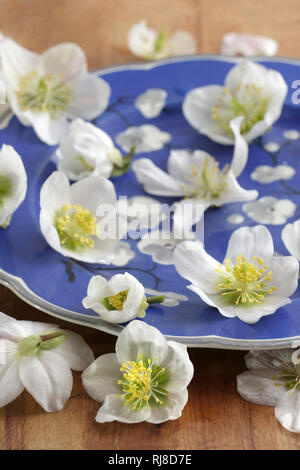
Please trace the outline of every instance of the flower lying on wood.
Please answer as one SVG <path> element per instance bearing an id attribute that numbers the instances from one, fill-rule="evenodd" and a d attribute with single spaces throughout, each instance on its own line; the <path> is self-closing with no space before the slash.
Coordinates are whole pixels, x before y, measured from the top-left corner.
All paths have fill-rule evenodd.
<path id="1" fill-rule="evenodd" d="M 21 158 L 17 152 L 10 145 L 3 145 L 0 152 L 0 227 L 5 228 L 9 225 L 12 215 L 24 200 L 27 189 L 27 175 Z"/>
<path id="2" fill-rule="evenodd" d="M 71 394 L 73 383 L 71 370 L 83 371 L 94 359 L 93 352 L 79 335 L 69 330 L 59 330 L 57 325 L 26 321 L 18 321 L 0 312 L 0 407 L 5 406 L 16 398 L 26 389 L 45 411 L 52 412 L 61 410 Z"/>
<path id="3" fill-rule="evenodd" d="M 131 320 L 137 317 L 145 317 L 146 311 L 150 304 L 156 303 L 160 303 L 164 301 L 164 296 L 153 296 L 146 299 L 144 286 L 133 276 L 127 272 L 124 274 L 116 274 L 108 281 L 100 275 L 94 276 L 91 279 L 88 286 L 87 297 L 84 298 L 82 302 L 85 308 L 94 310 L 97 313 L 105 320 L 111 323 L 123 323 Z"/>
<path id="4" fill-rule="evenodd" d="M 285 246 L 289 253 L 300 261 L 300 220 L 298 220 L 293 223 L 287 224 L 283 229 L 281 235 L 283 241 Z"/>
<path id="5" fill-rule="evenodd" d="M 65 175 L 61 172 L 56 171 L 51 174 L 42 186 L 40 201 L 41 208 L 40 217 L 40 225 L 42 233 L 51 247 L 63 255 L 85 262 L 110 264 L 114 257 L 114 250 L 117 246 L 120 239 L 126 234 L 127 228 L 126 222 L 121 217 L 117 217 L 116 195 L 113 183 L 109 180 L 101 176 L 90 176 L 71 185 Z"/>
<path id="6" fill-rule="evenodd" d="M 59 143 L 61 139 L 68 131 L 68 120 L 72 120 L 78 117 L 89 120 L 93 119 L 103 112 L 107 106 L 110 95 L 110 87 L 103 79 L 88 73 L 85 54 L 80 47 L 72 43 L 64 43 L 52 47 L 40 55 L 25 49 L 9 38 L 5 38 L 1 44 L 1 56 L 3 76 L 6 84 L 8 101 L 14 113 L 25 126 L 32 126 L 40 139 L 48 145 L 54 145 Z"/>
<path id="7" fill-rule="evenodd" d="M 273 56 L 276 54 L 278 47 L 278 43 L 274 39 L 267 37 L 249 34 L 233 33 L 228 33 L 223 36 L 221 43 L 220 50 L 221 54 L 229 56 Z"/>
<path id="8" fill-rule="evenodd" d="M 187 387 L 193 376 L 193 366 L 189 358 L 186 346 L 166 339 L 157 329 L 138 320 L 134 320 L 123 329 L 116 342 L 116 353 L 105 354 L 96 359 L 82 374 L 83 384 L 88 394 L 94 399 L 103 403 L 96 416 L 96 421 L 101 423 L 115 421 L 127 423 L 136 423 L 144 421 L 158 423 L 179 418 L 188 399 Z"/>
<path id="9" fill-rule="evenodd" d="M 237 389 L 240 395 L 247 401 L 260 405 L 275 407 L 275 416 L 284 428 L 292 432 L 300 433 L 300 415 L 299 411 L 300 401 L 300 370 L 299 349 L 282 349 L 284 350 L 251 351 L 245 356 L 245 361 L 249 371 L 244 372 L 237 376 Z"/>
<path id="10" fill-rule="evenodd" d="M 188 122 L 202 134 L 219 143 L 229 145 L 234 144 L 234 137 L 230 123 L 238 116 L 244 116 L 244 120 L 240 121 L 240 130 L 246 141 L 250 142 L 257 137 L 267 132 L 272 125 L 280 116 L 287 91 L 287 85 L 281 73 L 250 61 L 245 61 L 231 68 L 226 77 L 224 86 L 216 85 L 208 85 L 191 90 L 186 96 L 183 103 L 183 113 Z"/>
<path id="11" fill-rule="evenodd" d="M 128 47 L 133 54 L 147 60 L 153 60 L 160 59 L 172 56 L 181 55 L 194 54 L 196 51 L 196 44 L 192 35 L 185 31 L 178 30 L 168 38 L 167 34 L 164 31 L 158 32 L 153 29 L 148 27 L 145 21 L 142 21 L 132 26 L 128 34 Z"/>
<path id="12" fill-rule="evenodd" d="M 236 177 L 242 172 L 247 161 L 248 151 L 248 147 L 244 139 L 238 132 L 239 122 L 242 118 L 237 118 L 231 125 L 236 135 L 236 142 L 232 162 L 230 167 L 224 167 L 221 171 L 215 159 L 207 153 L 198 149 L 192 153 L 186 150 L 172 150 L 167 164 L 168 172 L 164 171 L 155 165 L 150 159 L 142 158 L 135 161 L 132 166 L 138 180 L 143 185 L 146 192 L 154 195 L 180 197 L 204 203 L 206 207 L 213 206 L 221 206 L 228 203 L 239 201 L 247 201 L 256 199 L 258 194 L 256 190 L 245 190 L 238 184 Z"/>
<path id="13" fill-rule="evenodd" d="M 76 181 L 92 175 L 101 175 L 107 177 L 116 176 L 125 173 L 129 168 L 131 159 L 133 155 L 133 150 L 124 158 L 121 153 L 114 145 L 109 135 L 92 124 L 84 121 L 81 119 L 76 119 L 70 125 L 68 134 L 62 138 L 57 152 L 58 160 L 58 170 L 63 172 L 71 180 Z"/>
<path id="14" fill-rule="evenodd" d="M 209 255 L 200 244 L 190 241 L 184 242 L 177 247 L 174 254 L 175 266 L 178 273 L 192 283 L 188 288 L 200 296 L 203 301 L 209 305 L 217 308 L 222 315 L 232 318 L 236 317 L 247 323 L 255 323 L 264 316 L 272 314 L 281 307 L 291 302 L 289 298 L 297 289 L 298 283 L 299 264 L 293 256 L 273 256 L 274 252 L 272 237 L 267 228 L 261 225 L 253 227 L 242 227 L 236 230 L 231 236 L 224 261 L 220 263 Z"/>

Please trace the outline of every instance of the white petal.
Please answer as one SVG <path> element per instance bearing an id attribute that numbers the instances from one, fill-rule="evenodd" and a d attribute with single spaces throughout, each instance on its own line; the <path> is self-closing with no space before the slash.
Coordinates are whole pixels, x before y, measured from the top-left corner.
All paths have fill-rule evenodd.
<path id="1" fill-rule="evenodd" d="M 52 412 L 61 410 L 71 394 L 73 384 L 73 380 L 69 365 L 61 356 L 52 351 L 43 352 L 39 357 L 26 357 L 21 360 L 19 364 L 19 370 L 20 378 L 25 388 L 44 409 L 45 411 Z"/>
<path id="2" fill-rule="evenodd" d="M 63 75 L 64 80 L 70 80 L 78 76 L 87 72 L 87 64 L 84 51 L 76 44 L 72 43 L 61 43 L 50 48 L 41 55 L 41 66 L 46 74 L 55 74 L 59 73 Z"/>
<path id="3" fill-rule="evenodd" d="M 139 410 L 132 410 L 129 406 L 125 405 L 125 400 L 123 396 L 119 396 L 110 394 L 112 395 L 107 395 L 102 406 L 100 408 L 96 416 L 96 421 L 100 423 L 116 421 L 129 424 L 132 423 L 136 423 L 144 421 L 150 416 L 150 411 L 146 406 Z"/>
<path id="4" fill-rule="evenodd" d="M 299 433 L 300 431 L 300 396 L 298 390 L 291 393 L 287 391 L 282 395 L 280 400 L 275 408 L 275 416 L 283 426 L 289 431 Z"/>
<path id="5" fill-rule="evenodd" d="M 41 189 L 40 198 L 40 203 L 42 212 L 44 212 L 48 219 L 49 224 L 52 225 L 54 216 L 56 211 L 60 209 L 65 204 L 71 203 L 71 196 L 70 185 L 68 180 L 66 176 L 61 172 L 55 171 L 50 175 L 44 183 Z"/>
<path id="6" fill-rule="evenodd" d="M 171 50 L 172 55 L 184 55 L 195 54 L 197 50 L 196 43 L 195 39 L 194 38 L 191 34 L 186 31 L 177 30 L 171 37 L 169 42 L 169 46 Z"/>
<path id="7" fill-rule="evenodd" d="M 296 257 L 299 262 L 300 260 L 300 220 L 298 220 L 292 224 L 288 224 L 284 227 L 282 231 L 281 236 L 286 248 L 291 254 L 292 255 Z"/>
<path id="8" fill-rule="evenodd" d="M 151 413 L 150 417 L 146 419 L 146 421 L 154 424 L 158 424 L 169 420 L 173 420 L 177 419 L 181 416 L 183 408 L 184 408 L 188 400 L 188 392 L 186 389 L 178 393 L 172 393 L 169 398 L 167 403 L 161 407 L 154 407 L 151 409 Z"/>
<path id="9" fill-rule="evenodd" d="M 258 190 L 247 190 L 241 187 L 235 177 L 232 171 L 230 169 L 227 174 L 227 187 L 225 191 L 221 193 L 218 198 L 211 199 L 210 204 L 219 207 L 225 204 L 234 202 L 251 201 L 255 200 L 258 196 Z"/>
<path id="10" fill-rule="evenodd" d="M 168 353 L 164 361 L 160 365 L 166 368 L 166 372 L 170 374 L 170 379 L 165 388 L 168 392 L 172 392 L 174 393 L 183 391 L 189 384 L 192 379 L 194 372 L 194 368 L 192 362 L 190 361 L 186 346 L 182 344 L 172 341 L 168 341 Z"/>
<path id="11" fill-rule="evenodd" d="M 193 156 L 196 154 L 200 154 L 204 160 L 207 155 L 209 154 L 205 153 L 207 152 L 197 151 L 193 153 L 187 150 L 171 150 L 167 165 L 168 172 L 172 177 L 178 181 L 184 181 L 185 176 L 190 174 L 189 168 L 194 164 L 195 164 Z"/>
<path id="12" fill-rule="evenodd" d="M 145 191 L 150 194 L 166 196 L 184 196 L 184 192 L 181 188 L 180 190 L 178 181 L 155 165 L 150 159 L 143 158 L 135 160 L 132 167 L 136 175 L 137 179 L 144 187 Z"/>
<path id="13" fill-rule="evenodd" d="M 119 384 L 118 386 L 118 380 L 122 378 L 122 374 L 120 370 L 120 366 L 115 353 L 110 353 L 99 356 L 82 374 L 82 379 L 83 385 L 87 393 L 95 400 L 100 402 L 104 401 L 105 397 L 110 394 L 121 394 L 121 389 Z"/>
<path id="14" fill-rule="evenodd" d="M 185 241 L 177 246 L 174 253 L 174 262 L 177 272 L 183 277 L 202 290 L 207 293 L 216 293 L 217 280 L 219 275 L 216 270 L 219 268 L 219 262 L 206 253 L 206 252 L 199 242 Z"/>
<path id="15" fill-rule="evenodd" d="M 118 360 L 121 364 L 128 361 L 137 360 L 140 354 L 142 354 L 144 358 L 156 359 L 156 363 L 159 365 L 165 358 L 168 351 L 167 342 L 164 336 L 159 331 L 159 330 L 139 320 L 133 320 L 123 329 L 118 338 L 116 344 L 116 352 Z"/>
<path id="16" fill-rule="evenodd" d="M 259 369 L 261 370 L 247 371 L 242 373 L 237 376 L 237 392 L 246 400 L 256 404 L 268 406 L 275 406 L 280 398 L 285 393 L 285 389 L 284 385 L 276 387 L 274 377 L 277 373 L 272 369 Z"/>
<path id="17" fill-rule="evenodd" d="M 273 369 L 275 375 L 275 370 L 282 369 L 285 363 L 285 361 L 290 364 L 293 350 L 291 349 L 279 349 L 277 350 L 265 350 L 259 351 L 253 350 L 246 354 L 245 358 L 245 362 L 248 369 Z"/>
<path id="18" fill-rule="evenodd" d="M 267 37 L 249 34 L 233 33 L 226 33 L 222 38 L 220 49 L 220 53 L 224 55 L 233 56 L 273 56 L 276 54 L 278 47 L 278 43 L 274 39 Z"/>
<path id="19" fill-rule="evenodd" d="M 272 273 L 272 279 L 271 283 L 276 287 L 275 295 L 280 297 L 287 298 L 291 296 L 294 293 L 298 286 L 299 264 L 295 258 L 291 256 L 274 256 L 269 264 L 269 268 Z"/>
<path id="20" fill-rule="evenodd" d="M 55 353 L 61 355 L 63 359 L 67 362 L 69 366 L 72 370 L 81 371 L 91 364 L 91 362 L 95 359 L 94 354 L 92 350 L 80 335 L 72 331 L 68 330 L 62 330 L 67 336 L 66 340 L 62 344 L 55 348 Z"/>
<path id="21" fill-rule="evenodd" d="M 81 117 L 83 119 L 92 120 L 99 116 L 106 108 L 108 104 L 111 92 L 109 84 L 101 78 L 90 74 L 85 74 L 77 77 L 70 81 L 69 84 L 72 89 L 72 98 L 67 111 L 68 117 L 73 118 Z"/>
<path id="22" fill-rule="evenodd" d="M 1 312 L 0 313 L 0 338 L 5 339 L 7 339 L 13 341 L 17 341 L 25 337 L 26 335 L 26 330 L 23 328 L 21 323 L 12 317 L 9 316 Z"/>
<path id="23" fill-rule="evenodd" d="M 228 245 L 227 252 L 225 258 L 230 258 L 234 259 L 241 254 L 249 260 L 254 256 L 263 258 L 267 263 L 272 256 L 274 251 L 272 236 L 266 226 L 259 225 L 252 227 L 242 227 L 236 230 L 231 236 Z"/>
<path id="24" fill-rule="evenodd" d="M 101 205 L 110 205 L 114 207 L 116 200 L 116 195 L 114 186 L 112 182 L 106 178 L 102 176 L 91 176 L 71 185 L 71 200 L 73 204 L 79 204 L 88 209 L 95 215 L 96 215 L 98 207 Z"/>
<path id="25" fill-rule="evenodd" d="M 6 363 L 0 366 L 0 407 L 4 406 L 16 399 L 23 391 L 24 387 L 19 377 L 19 365 L 18 361 L 13 357 L 8 357 Z"/>
<path id="26" fill-rule="evenodd" d="M 181 201 L 177 202 L 172 206 L 175 207 L 173 218 L 173 235 L 175 239 L 195 239 L 195 232 L 192 232 L 192 228 L 194 224 L 197 224 L 196 230 L 197 234 L 197 239 L 202 241 L 204 236 L 203 230 L 204 230 L 203 222 L 203 218 L 204 212 L 207 208 L 207 204 L 204 204 L 201 200 L 193 199 L 182 199 Z"/>
<path id="27" fill-rule="evenodd" d="M 22 113 L 22 114 L 28 121 L 33 127 L 39 139 L 48 145 L 57 145 L 63 137 L 67 134 L 68 130 L 68 123 L 65 115 L 63 113 L 56 118 L 51 118 L 47 112 L 37 112 L 28 110 Z"/>
<path id="28" fill-rule="evenodd" d="M 18 86 L 20 79 L 37 68 L 40 62 L 39 55 L 24 48 L 20 46 L 14 41 L 8 38 L 6 38 L 1 44 L 1 55 L 3 72 L 5 76 L 6 82 L 9 87 L 16 89 Z"/>
<path id="29" fill-rule="evenodd" d="M 243 171 L 247 163 L 248 157 L 248 146 L 246 141 L 240 132 L 240 127 L 242 122 L 244 118 L 243 116 L 238 116 L 230 122 L 230 126 L 233 132 L 235 139 L 234 151 L 232 161 L 230 165 L 230 168 L 235 176 L 238 177 Z"/>

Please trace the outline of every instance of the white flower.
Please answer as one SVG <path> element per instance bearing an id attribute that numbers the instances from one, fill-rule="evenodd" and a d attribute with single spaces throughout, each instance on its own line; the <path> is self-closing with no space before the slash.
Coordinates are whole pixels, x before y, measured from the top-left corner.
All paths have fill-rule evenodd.
<path id="1" fill-rule="evenodd" d="M 163 89 L 155 88 L 151 88 L 142 94 L 138 96 L 135 101 L 135 105 L 139 110 L 143 116 L 149 119 L 157 117 L 161 112 L 165 105 L 167 96 L 167 92 Z"/>
<path id="2" fill-rule="evenodd" d="M 260 223 L 274 225 L 278 225 L 285 224 L 288 218 L 292 217 L 297 207 L 293 202 L 287 199 L 278 199 L 274 197 L 269 196 L 265 196 L 257 200 L 257 201 L 245 203 L 242 208 L 247 214 L 251 218 L 255 221 Z"/>
<path id="3" fill-rule="evenodd" d="M 5 39 L 1 44 L 1 55 L 3 75 L 6 83 L 8 101 L 14 113 L 25 126 L 32 126 L 40 139 L 47 144 L 52 145 L 59 143 L 61 139 L 68 131 L 68 121 L 80 117 L 87 120 L 95 119 L 107 106 L 110 95 L 110 87 L 104 80 L 87 72 L 87 66 L 85 54 L 81 48 L 75 44 L 65 43 L 52 47 L 40 55 L 23 48 L 11 39 Z"/>
<path id="4" fill-rule="evenodd" d="M 241 173 L 247 161 L 248 149 L 246 142 L 240 135 L 237 135 L 234 153 L 230 169 L 226 167 L 220 170 L 215 159 L 205 152 L 200 150 L 192 152 L 185 150 L 172 150 L 169 157 L 167 166 L 168 172 L 164 171 L 155 165 L 150 159 L 142 158 L 135 161 L 132 166 L 138 180 L 144 187 L 145 191 L 153 195 L 168 196 L 187 198 L 196 202 L 201 202 L 207 206 L 221 206 L 230 202 L 254 200 L 258 194 L 256 190 L 245 190 L 238 183 L 235 176 Z M 236 120 L 232 125 L 234 130 L 239 125 Z"/>
<path id="5" fill-rule="evenodd" d="M 273 241 L 270 233 L 265 226 L 256 226 L 254 227 L 242 227 L 234 231 L 229 241 L 226 255 L 223 262 L 219 262 L 210 256 L 199 243 L 191 242 L 184 242 L 177 247 L 174 254 L 175 268 L 181 276 L 187 279 L 192 283 L 188 288 L 195 292 L 207 304 L 217 308 L 222 315 L 231 318 L 236 317 L 247 323 L 256 323 L 261 317 L 272 314 L 279 308 L 291 302 L 289 298 L 297 289 L 298 283 L 299 264 L 294 257 L 274 256 Z"/>
<path id="6" fill-rule="evenodd" d="M 71 370 L 83 371 L 94 359 L 93 352 L 79 335 L 69 330 L 59 330 L 57 325 L 26 321 L 18 321 L 0 312 L 0 347 L 5 359 L 4 364 L 0 365 L 0 407 L 5 406 L 16 398 L 26 389 L 45 411 L 52 412 L 61 410 L 71 394 L 73 383 Z"/>
<path id="7" fill-rule="evenodd" d="M 165 58 L 171 56 L 193 54 L 196 52 L 196 44 L 194 39 L 189 32 L 177 30 L 169 39 L 165 32 L 158 32 L 153 29 L 148 27 L 145 21 L 140 21 L 140 22 L 132 26 L 128 34 L 128 47 L 133 54 L 147 60 L 152 60 Z"/>
<path id="8" fill-rule="evenodd" d="M 100 275 L 94 276 L 91 279 L 88 286 L 87 295 L 82 302 L 83 306 L 87 309 L 92 309 L 97 313 L 105 320 L 111 323 L 123 323 L 131 320 L 137 317 L 144 317 L 148 306 L 143 285 L 133 276 L 127 272 L 124 274 L 116 274 L 108 281 Z"/>
<path id="9" fill-rule="evenodd" d="M 234 138 L 230 124 L 233 119 L 238 116 L 244 116 L 244 120 L 240 122 L 240 129 L 242 134 L 248 142 L 265 133 L 280 116 L 282 108 L 287 92 L 287 84 L 279 72 L 249 61 L 245 61 L 233 67 L 226 76 L 224 86 L 216 85 L 209 85 L 191 90 L 186 96 L 183 103 L 183 113 L 188 122 L 202 134 L 221 144 L 230 145 L 234 143 Z"/>
<path id="10" fill-rule="evenodd" d="M 76 118 L 70 125 L 68 134 L 63 137 L 57 150 L 57 156 L 59 160 L 58 165 L 58 170 L 63 172 L 71 180 L 76 181 L 92 175 L 101 175 L 106 177 L 110 177 L 113 171 L 114 165 L 121 167 L 123 163 L 123 158 L 121 153 L 114 145 L 109 135 L 92 124 Z"/>
<path id="11" fill-rule="evenodd" d="M 63 255 L 85 262 L 110 264 L 114 258 L 114 250 L 118 245 L 119 239 L 126 234 L 126 224 L 121 217 L 116 217 L 116 196 L 113 183 L 102 176 L 91 176 L 71 185 L 64 174 L 56 171 L 52 173 L 44 183 L 41 190 L 40 205 L 41 203 L 40 222 L 41 231 L 51 247 Z"/>
<path id="12" fill-rule="evenodd" d="M 295 174 L 295 169 L 287 165 L 279 165 L 274 167 L 266 165 L 261 165 L 256 167 L 254 171 L 250 174 L 252 179 L 261 183 L 270 183 L 281 180 L 286 180 L 292 178 Z"/>
<path id="13" fill-rule="evenodd" d="M 123 329 L 116 342 L 116 353 L 105 354 L 96 359 L 82 374 L 83 385 L 89 395 L 94 399 L 103 403 L 96 416 L 96 421 L 101 423 L 115 421 L 127 423 L 136 423 L 144 421 L 156 424 L 179 418 L 188 399 L 187 387 L 193 376 L 193 366 L 189 358 L 185 345 L 167 340 L 157 329 L 138 320 L 134 320 Z"/>
<path id="14" fill-rule="evenodd" d="M 117 144 L 121 147 L 123 151 L 128 152 L 133 148 L 134 148 L 136 154 L 150 152 L 162 149 L 165 144 L 171 140 L 171 136 L 168 132 L 163 132 L 155 126 L 146 124 L 147 125 L 135 126 L 131 126 L 125 131 L 119 134 L 116 139 Z"/>
<path id="15" fill-rule="evenodd" d="M 9 225 L 12 215 L 24 200 L 27 189 L 27 175 L 21 158 L 17 152 L 11 146 L 3 144 L 0 153 L 0 225 L 3 229 Z"/>
<path id="16" fill-rule="evenodd" d="M 300 433 L 300 381 L 299 350 L 287 349 L 281 350 L 257 351 L 250 351 L 245 358 L 246 365 L 250 371 L 244 372 L 237 376 L 237 389 L 239 394 L 247 401 L 260 405 L 275 407 L 275 416 L 284 428 L 292 432 Z"/>
<path id="17" fill-rule="evenodd" d="M 220 53 L 223 55 L 232 56 L 273 56 L 276 54 L 278 47 L 278 43 L 274 39 L 267 37 L 249 34 L 233 33 L 226 33 L 222 38 L 220 49 Z"/>
<path id="18" fill-rule="evenodd" d="M 283 229 L 281 235 L 283 241 L 285 246 L 289 253 L 300 261 L 300 220 L 298 220 L 293 223 L 287 224 Z"/>

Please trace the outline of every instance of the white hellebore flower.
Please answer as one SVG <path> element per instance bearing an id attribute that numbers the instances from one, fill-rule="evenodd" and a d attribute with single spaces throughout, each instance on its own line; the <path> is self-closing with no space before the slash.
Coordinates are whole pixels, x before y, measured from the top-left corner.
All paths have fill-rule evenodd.
<path id="1" fill-rule="evenodd" d="M 160 303 L 164 301 L 164 296 L 158 295 L 146 299 L 144 286 L 133 276 L 127 272 L 124 274 L 116 274 L 108 281 L 100 275 L 94 276 L 91 279 L 88 286 L 87 296 L 83 299 L 82 303 L 85 308 L 94 310 L 97 313 L 105 320 L 111 323 L 122 323 L 127 322 L 137 317 L 145 317 L 147 308 L 153 303 Z"/>
<path id="2" fill-rule="evenodd" d="M 121 167 L 123 163 L 123 158 L 121 153 L 114 145 L 110 137 L 103 131 L 92 124 L 76 118 L 70 125 L 68 134 L 62 138 L 57 153 L 59 159 L 58 166 L 58 170 L 63 172 L 71 180 L 76 181 L 92 175 L 101 175 L 106 177 L 110 177 L 113 171 L 114 165 Z"/>
<path id="3" fill-rule="evenodd" d="M 235 142 L 230 122 L 237 116 L 244 116 L 244 120 L 240 124 L 240 131 L 248 142 L 265 133 L 280 116 L 282 108 L 287 92 L 287 85 L 281 73 L 250 61 L 245 61 L 231 68 L 226 77 L 224 86 L 216 85 L 209 85 L 191 90 L 186 96 L 183 103 L 183 114 L 189 123 L 202 134 L 221 144 L 231 145 Z"/>
<path id="4" fill-rule="evenodd" d="M 283 229 L 281 235 L 283 241 L 285 246 L 289 253 L 300 261 L 300 220 L 298 220 L 293 223 L 287 224 Z"/>
<path id="5" fill-rule="evenodd" d="M 56 325 L 37 322 L 19 321 L 0 312 L 0 353 L 4 360 L 0 362 L 0 408 L 6 405 L 15 399 L 26 389 L 45 411 L 52 412 L 61 410 L 71 394 L 73 383 L 71 369 L 82 372 L 94 359 L 94 353 L 79 335 L 69 330 L 60 330 Z"/>
<path id="6" fill-rule="evenodd" d="M 40 225 L 42 233 L 51 247 L 63 255 L 84 262 L 109 264 L 113 261 L 115 248 L 117 248 L 119 241 L 126 233 L 126 224 L 121 217 L 117 217 L 116 200 L 116 195 L 113 183 L 109 180 L 101 176 L 90 176 L 71 185 L 65 175 L 57 171 L 52 173 L 44 183 L 41 189 L 40 203 L 41 207 L 40 218 Z"/>
<path id="7" fill-rule="evenodd" d="M 207 206 L 221 206 L 228 203 L 239 201 L 249 201 L 257 198 L 258 194 L 256 190 L 245 190 L 238 183 L 236 178 L 243 170 L 247 162 L 248 150 L 248 146 L 244 139 L 239 133 L 239 123 L 242 118 L 237 118 L 231 125 L 236 137 L 233 157 L 231 165 L 220 170 L 218 164 L 214 158 L 204 151 L 197 150 L 192 153 L 186 150 L 172 150 L 169 157 L 167 167 L 168 172 L 164 171 L 155 165 L 150 159 L 142 158 L 135 161 L 132 166 L 138 180 L 143 185 L 146 192 L 155 195 L 187 198 L 196 202 L 201 202 Z"/>
<path id="8" fill-rule="evenodd" d="M 245 357 L 245 361 L 249 371 L 244 372 L 237 376 L 237 389 L 239 394 L 247 401 L 260 405 L 275 407 L 275 416 L 284 428 L 292 432 L 300 433 L 300 377 L 299 354 L 300 350 L 290 349 L 279 350 L 259 351 L 251 351 Z"/>
<path id="9" fill-rule="evenodd" d="M 102 79 L 88 73 L 85 54 L 80 47 L 72 43 L 64 43 L 52 47 L 40 55 L 25 49 L 10 39 L 5 39 L 1 44 L 1 52 L 2 68 L 7 88 L 7 96 L 11 107 L 14 113 L 25 126 L 32 126 L 40 139 L 48 145 L 54 145 L 59 143 L 61 139 L 68 131 L 68 121 L 80 117 L 87 120 L 93 119 L 103 112 L 107 106 L 110 95 L 110 86 Z"/>
<path id="10" fill-rule="evenodd" d="M 83 385 L 89 395 L 94 399 L 103 403 L 96 416 L 96 421 L 101 423 L 115 421 L 127 423 L 136 423 L 144 421 L 156 424 L 179 418 L 188 399 L 187 387 L 193 376 L 193 366 L 189 358 L 186 346 L 166 339 L 157 329 L 139 320 L 134 320 L 123 329 L 116 342 L 116 353 L 105 354 L 96 359 L 82 374 Z"/>
<path id="11" fill-rule="evenodd" d="M 135 105 L 139 110 L 143 116 L 149 119 L 157 117 L 161 112 L 165 105 L 167 96 L 167 92 L 163 89 L 155 88 L 151 88 L 142 94 L 138 96 L 135 101 Z"/>
<path id="12" fill-rule="evenodd" d="M 273 256 L 274 252 L 272 237 L 267 228 L 263 226 L 242 227 L 233 232 L 230 239 L 224 261 L 221 263 L 210 256 L 199 243 L 191 242 L 184 242 L 176 248 L 174 256 L 176 269 L 181 276 L 189 280 L 191 284 L 188 288 L 200 296 L 203 301 L 209 305 L 217 308 L 222 315 L 231 318 L 236 317 L 247 323 L 256 323 L 261 317 L 272 314 L 281 307 L 291 302 L 289 298 L 297 289 L 298 283 L 299 264 L 295 258 L 290 256 Z"/>
<path id="13" fill-rule="evenodd" d="M 24 201 L 27 189 L 27 175 L 21 158 L 17 152 L 11 146 L 3 144 L 0 153 L 0 227 L 4 228 L 8 226 L 10 222 L 13 213 L 20 205 Z"/>
<path id="14" fill-rule="evenodd" d="M 140 22 L 132 26 L 128 34 L 128 47 L 133 54 L 147 60 L 153 60 L 160 59 L 172 56 L 194 54 L 196 51 L 196 43 L 192 35 L 185 31 L 178 30 L 168 38 L 166 32 L 158 32 L 153 29 L 148 27 L 145 21 L 140 21 Z"/>

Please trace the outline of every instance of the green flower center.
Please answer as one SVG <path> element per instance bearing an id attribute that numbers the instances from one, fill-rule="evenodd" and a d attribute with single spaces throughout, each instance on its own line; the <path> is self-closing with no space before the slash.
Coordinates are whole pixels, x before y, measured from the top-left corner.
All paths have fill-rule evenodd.
<path id="1" fill-rule="evenodd" d="M 67 337 L 65 333 L 59 330 L 55 331 L 43 332 L 39 335 L 31 335 L 21 340 L 18 345 L 16 356 L 19 359 L 26 357 L 31 357 L 37 355 L 39 352 L 53 349 L 57 347 L 65 341 Z"/>
<path id="2" fill-rule="evenodd" d="M 264 264 L 264 260 L 260 257 L 253 256 L 251 262 L 241 254 L 236 257 L 236 264 L 232 263 L 231 259 L 225 259 L 224 265 L 220 264 L 216 271 L 221 274 L 221 280 L 216 287 L 220 294 L 231 304 L 238 305 L 240 304 L 250 306 L 248 305 L 260 304 L 264 299 L 267 294 L 272 294 L 276 288 L 269 285 L 273 275 L 272 271 L 268 271 L 268 266 Z"/>
<path id="3" fill-rule="evenodd" d="M 232 131 L 230 127 L 230 121 L 237 116 L 244 116 L 244 119 L 241 124 L 241 132 L 242 134 L 246 133 L 259 121 L 263 120 L 268 106 L 269 100 L 263 97 L 262 89 L 254 84 L 248 85 L 250 84 L 244 85 L 240 84 L 232 91 L 225 87 L 222 94 L 218 98 L 219 103 L 212 108 L 211 117 L 219 123 L 219 124 L 227 133 L 232 134 Z"/>
<path id="4" fill-rule="evenodd" d="M 194 187 L 192 190 L 181 185 L 180 187 L 184 192 L 188 198 L 193 198 L 205 200 L 209 200 L 220 197 L 221 194 L 227 190 L 227 180 L 228 166 L 224 166 L 223 170 L 219 170 L 219 164 L 213 157 L 207 156 L 202 169 L 195 165 L 190 166 L 191 176 L 188 178 L 192 183 Z"/>
<path id="5" fill-rule="evenodd" d="M 278 375 L 273 377 L 274 385 L 279 386 L 283 385 L 291 392 L 295 390 L 300 391 L 300 365 L 287 362 L 285 359 L 283 362 L 283 367 Z"/>
<path id="6" fill-rule="evenodd" d="M 157 359 L 153 358 L 154 359 L 144 358 L 141 354 L 137 361 L 130 361 L 123 363 L 120 369 L 124 376 L 118 382 L 125 394 L 125 404 L 135 410 L 139 410 L 146 406 L 150 409 L 157 406 L 163 406 L 167 401 L 169 394 L 164 388 L 168 380 L 168 375 L 165 369 L 155 364 Z"/>
<path id="7" fill-rule="evenodd" d="M 11 196 L 12 192 L 12 184 L 11 180 L 7 176 L 1 175 L 0 176 L 0 208 L 2 208 L 4 204 L 4 202 L 6 198 Z"/>
<path id="8" fill-rule="evenodd" d="M 103 303 L 107 310 L 122 310 L 128 295 L 129 289 L 122 291 L 112 296 L 107 297 L 103 299 Z"/>
<path id="9" fill-rule="evenodd" d="M 29 110 L 36 112 L 45 112 L 49 114 L 51 118 L 56 118 L 57 114 L 65 112 L 72 97 L 72 89 L 64 82 L 62 74 L 48 74 L 41 76 L 39 72 L 36 70 L 29 73 L 22 78 L 19 83 L 17 93 L 17 97 L 20 108 L 24 111 Z"/>
<path id="10" fill-rule="evenodd" d="M 56 212 L 54 225 L 58 233 L 61 245 L 67 249 L 79 252 L 87 248 L 94 248 L 94 241 L 93 237 L 98 234 L 96 217 L 87 209 L 78 204 L 74 205 L 70 204 L 64 204 L 61 209 Z"/>

